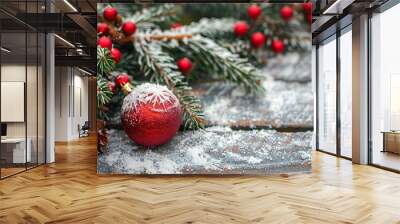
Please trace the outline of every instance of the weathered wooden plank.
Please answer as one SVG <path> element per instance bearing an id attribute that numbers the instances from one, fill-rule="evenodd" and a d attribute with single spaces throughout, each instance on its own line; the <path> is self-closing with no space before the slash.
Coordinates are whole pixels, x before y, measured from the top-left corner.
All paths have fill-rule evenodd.
<path id="1" fill-rule="evenodd" d="M 304 53 L 289 53 L 282 56 L 272 57 L 268 59 L 268 63 L 265 67 L 261 69 L 261 73 L 265 75 L 272 76 L 276 80 L 280 80 L 288 82 L 299 82 L 303 83 L 307 82 L 311 82 L 311 63 L 312 61 L 310 52 L 306 52 Z"/>
<path id="2" fill-rule="evenodd" d="M 195 86 L 194 90 L 202 102 L 206 118 L 210 126 L 214 125 L 236 127 L 245 129 L 252 128 L 278 129 L 283 128 L 305 130 L 312 130 L 313 126 L 313 98 L 312 87 L 310 82 L 305 83 L 277 81 L 270 78 L 262 82 L 266 90 L 265 94 L 254 96 L 249 95 L 241 88 L 232 84 L 222 83 L 203 83 Z"/>
<path id="3" fill-rule="evenodd" d="M 311 166 L 311 145 L 312 132 L 306 132 L 286 133 L 269 130 L 234 131 L 226 127 L 214 127 L 199 131 L 178 133 L 169 143 L 154 149 L 146 149 L 136 145 L 128 139 L 123 131 L 111 129 L 109 143 L 109 151 L 98 156 L 98 173 L 130 174 L 243 174 L 264 174 L 309 171 Z"/>

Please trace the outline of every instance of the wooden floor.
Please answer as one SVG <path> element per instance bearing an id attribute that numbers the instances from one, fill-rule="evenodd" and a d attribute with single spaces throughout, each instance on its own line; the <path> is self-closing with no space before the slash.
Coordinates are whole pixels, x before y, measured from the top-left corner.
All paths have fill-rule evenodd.
<path id="1" fill-rule="evenodd" d="M 327 223 L 400 223 L 400 175 L 372 167 L 353 165 L 348 161 L 324 154 L 315 152 L 313 156 L 313 172 L 309 174 L 300 174 L 259 177 L 244 176 L 212 177 L 206 176 L 172 177 L 98 176 L 96 172 L 96 144 L 94 138 L 86 138 L 85 140 L 57 145 L 57 163 L 40 167 L 4 180 L 0 181 L 0 223 L 165 223 Z"/>

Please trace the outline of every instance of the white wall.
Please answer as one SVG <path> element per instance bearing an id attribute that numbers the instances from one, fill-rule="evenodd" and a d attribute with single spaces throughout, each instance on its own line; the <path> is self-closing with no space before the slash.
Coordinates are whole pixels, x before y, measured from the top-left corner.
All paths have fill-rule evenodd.
<path id="1" fill-rule="evenodd" d="M 56 128 L 55 137 L 55 141 L 68 141 L 79 138 L 78 125 L 83 125 L 85 121 L 88 121 L 88 78 L 81 72 L 78 69 L 70 67 L 56 67 L 56 80 L 55 87 L 56 85 L 55 96 L 55 124 Z"/>

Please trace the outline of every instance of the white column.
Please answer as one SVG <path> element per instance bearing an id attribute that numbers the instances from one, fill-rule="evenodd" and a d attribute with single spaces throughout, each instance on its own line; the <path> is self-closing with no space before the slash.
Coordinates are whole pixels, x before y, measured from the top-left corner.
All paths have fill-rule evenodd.
<path id="1" fill-rule="evenodd" d="M 55 43 L 53 34 L 47 34 L 46 39 L 46 45 L 47 49 L 46 56 L 46 61 L 47 65 L 46 72 L 46 115 L 47 115 L 46 120 L 46 163 L 51 163 L 55 161 L 55 146 L 54 142 L 55 124 L 55 49 Z"/>
<path id="2" fill-rule="evenodd" d="M 352 105 L 352 159 L 354 163 L 363 164 L 368 164 L 368 60 L 367 62 L 368 55 L 368 15 L 363 15 L 353 20 L 352 29 L 353 32 L 352 37 L 352 65 L 353 63 L 352 70 L 353 75 L 352 86 L 352 92 L 353 96 Z"/>

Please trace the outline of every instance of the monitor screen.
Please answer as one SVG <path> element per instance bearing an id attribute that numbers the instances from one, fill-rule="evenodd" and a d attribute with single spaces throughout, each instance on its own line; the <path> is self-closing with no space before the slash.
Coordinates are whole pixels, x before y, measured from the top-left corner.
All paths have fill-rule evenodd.
<path id="1" fill-rule="evenodd" d="M 1 125 L 1 136 L 7 136 L 7 124 L 3 123 Z"/>

